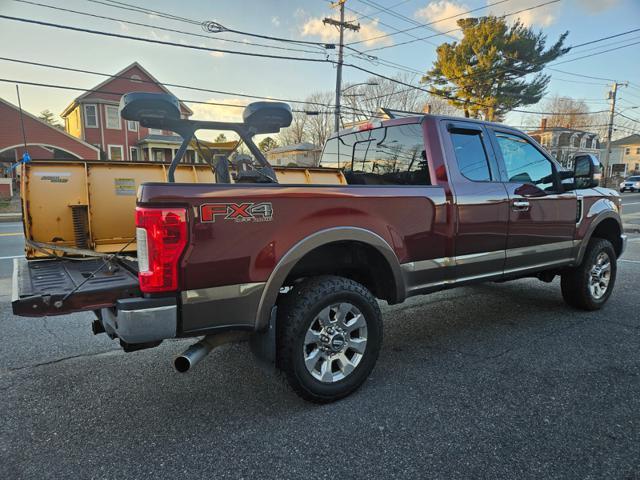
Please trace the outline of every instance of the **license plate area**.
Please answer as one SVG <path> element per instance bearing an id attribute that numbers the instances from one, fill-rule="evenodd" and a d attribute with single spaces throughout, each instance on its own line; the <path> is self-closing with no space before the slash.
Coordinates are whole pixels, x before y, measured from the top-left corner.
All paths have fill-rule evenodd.
<path id="1" fill-rule="evenodd" d="M 140 296 L 138 280 L 133 265 L 124 265 L 113 262 L 109 265 L 102 259 L 64 259 L 30 260 L 22 259 L 14 259 L 12 310 L 15 315 L 37 317 L 49 315 L 61 315 L 81 311 L 93 310 L 113 306 L 118 299 Z"/>

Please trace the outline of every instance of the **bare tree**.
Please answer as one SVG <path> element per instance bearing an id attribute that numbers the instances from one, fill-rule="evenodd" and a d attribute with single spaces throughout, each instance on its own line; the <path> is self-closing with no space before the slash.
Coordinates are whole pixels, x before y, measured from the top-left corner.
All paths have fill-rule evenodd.
<path id="1" fill-rule="evenodd" d="M 333 131 L 333 109 L 321 109 L 317 114 L 308 116 L 305 127 L 307 141 L 311 142 L 317 146 L 322 147 L 327 139 Z M 330 90 L 325 92 L 316 92 L 309 96 L 306 100 L 315 104 L 320 104 L 330 106 L 332 103 L 334 95 Z"/>
<path id="2" fill-rule="evenodd" d="M 398 74 L 391 80 L 374 77 L 369 78 L 366 84 L 350 88 L 344 98 L 346 107 L 344 111 L 350 120 L 363 120 L 377 116 L 381 108 L 410 112 L 423 113 L 427 111 L 435 114 L 462 115 L 458 109 L 450 105 L 442 98 L 430 95 L 423 90 L 404 85 L 414 83 L 416 79 L 411 74 Z"/>
<path id="3" fill-rule="evenodd" d="M 279 145 L 283 145 L 284 146 L 306 142 L 306 127 L 308 118 L 306 114 L 301 112 L 294 112 L 292 122 L 290 126 L 280 131 L 277 141 Z"/>

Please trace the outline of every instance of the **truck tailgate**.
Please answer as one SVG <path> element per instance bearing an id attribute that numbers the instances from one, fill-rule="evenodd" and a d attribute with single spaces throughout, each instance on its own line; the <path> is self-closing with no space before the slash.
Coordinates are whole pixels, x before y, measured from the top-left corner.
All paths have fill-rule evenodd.
<path id="1" fill-rule="evenodd" d="M 137 275 L 132 270 L 118 264 L 115 268 L 104 267 L 92 276 L 105 262 L 101 259 L 64 259 L 28 260 L 21 258 L 14 261 L 12 308 L 15 315 L 36 317 L 50 315 L 60 315 L 80 311 L 94 310 L 114 305 L 116 300 L 140 295 Z"/>

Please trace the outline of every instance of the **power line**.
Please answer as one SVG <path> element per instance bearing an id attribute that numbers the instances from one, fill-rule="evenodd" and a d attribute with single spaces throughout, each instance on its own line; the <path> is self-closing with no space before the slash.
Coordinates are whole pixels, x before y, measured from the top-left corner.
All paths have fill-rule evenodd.
<path id="1" fill-rule="evenodd" d="M 0 82 L 42 87 L 66 90 L 87 92 L 104 94 L 122 96 L 123 92 L 110 91 L 99 89 L 89 89 L 49 83 L 38 82 L 34 82 L 23 80 L 0 78 Z M 247 106 L 227 103 L 192 100 L 188 99 L 177 99 L 183 103 L 200 104 L 205 105 L 238 108 L 244 108 Z M 292 110 L 293 112 L 300 113 L 308 113 L 307 111 L 301 110 Z"/>
<path id="2" fill-rule="evenodd" d="M 262 96 L 246 94 L 242 93 L 209 89 L 181 84 L 158 82 L 140 79 L 135 81 L 167 87 L 186 89 L 195 91 L 257 99 L 269 100 L 312 105 L 317 106 L 327 106 L 323 103 Z M 95 75 L 110 78 L 120 78 L 130 80 L 130 78 L 124 75 L 110 74 L 89 70 L 58 65 L 37 62 L 6 57 L 0 57 L 0 61 L 4 61 L 29 65 L 67 71 Z"/>
<path id="3" fill-rule="evenodd" d="M 181 34 L 201 38 L 243 45 L 247 45 L 288 51 L 292 51 L 315 54 L 325 54 L 325 51 L 317 51 L 288 47 L 256 43 L 230 39 L 220 38 L 216 38 L 209 35 L 201 34 L 144 23 L 85 12 L 55 6 L 26 0 L 12 0 L 20 3 L 27 4 L 70 13 L 95 18 L 118 22 L 125 24 L 150 28 L 157 30 Z"/>
<path id="4" fill-rule="evenodd" d="M 345 64 L 344 65 L 387 80 L 410 88 L 423 91 L 432 95 L 439 96 L 448 100 L 460 100 L 456 98 L 420 87 L 412 85 L 402 81 L 383 75 L 353 64 Z M 543 115 L 562 115 L 561 113 L 553 112 L 544 112 L 532 111 L 517 109 L 513 109 L 509 111 L 521 113 Z M 608 110 L 601 110 L 603 111 L 587 112 L 579 112 L 575 115 L 589 115 L 606 112 Z M 483 107 L 490 107 L 488 105 L 472 101 L 467 102 L 471 104 Z"/>
<path id="5" fill-rule="evenodd" d="M 176 21 L 180 21 L 194 25 L 198 25 L 208 31 L 214 31 L 207 29 L 207 24 L 214 28 L 216 34 L 224 31 L 253 37 L 285 42 L 300 44 L 315 45 L 325 48 L 334 44 L 329 43 L 297 40 L 271 36 L 237 30 L 226 27 L 216 22 L 206 21 L 201 21 L 178 16 L 155 10 L 115 0 L 106 0 L 110 3 L 98 0 L 86 0 L 93 3 L 97 3 L 117 8 L 134 11 L 141 13 L 149 13 L 157 15 L 161 17 Z"/>
<path id="6" fill-rule="evenodd" d="M 454 15 L 446 17 L 441 18 L 428 23 L 395 32 L 388 34 L 372 37 L 354 42 L 351 42 L 350 45 L 357 44 L 379 39 L 384 38 L 420 28 L 426 27 L 431 25 L 458 17 L 477 11 L 485 9 L 498 4 L 504 3 L 511 0 L 501 0 L 484 6 L 468 10 L 464 12 Z M 444 35 L 460 29 L 454 29 L 446 32 L 440 33 L 437 35 L 426 37 L 424 39 L 432 38 L 432 37 L 440 35 Z"/>
<path id="7" fill-rule="evenodd" d="M 405 15 L 395 11 L 390 8 L 385 7 L 373 0 L 357 0 L 365 5 L 372 6 L 378 8 L 382 8 L 381 12 L 383 12 L 397 19 L 402 20 L 413 25 L 417 28 L 426 28 L 434 32 L 437 32 L 437 30 L 430 26 L 413 19 Z"/>
<path id="8" fill-rule="evenodd" d="M 113 37 L 156 44 L 186 48 L 204 51 L 211 51 L 236 54 L 255 57 L 272 58 L 303 61 L 319 63 L 327 63 L 336 64 L 335 61 L 328 59 L 313 59 L 297 57 L 289 57 L 246 52 L 234 51 L 204 47 L 199 46 L 138 37 L 107 32 L 87 29 L 23 18 L 0 15 L 0 18 L 33 24 L 93 34 Z M 415 89 L 424 91 L 433 95 L 437 95 L 450 100 L 455 100 L 455 97 L 441 94 L 408 84 L 374 72 L 352 64 L 344 64 L 346 65 L 381 78 Z M 532 112 L 514 109 L 515 112 L 542 114 L 541 112 Z M 485 107 L 489 105 L 484 105 L 477 102 L 467 102 Z"/>
<path id="9" fill-rule="evenodd" d="M 546 68 L 549 70 L 554 71 L 560 73 L 576 76 L 584 78 L 599 80 L 608 81 L 616 81 L 613 79 L 607 78 L 587 75 L 585 74 L 581 74 L 573 72 L 570 72 L 562 70 L 549 67 Z M 607 84 L 600 84 L 603 85 L 609 85 Z"/>
<path id="10" fill-rule="evenodd" d="M 600 55 L 606 53 L 635 45 L 640 44 L 640 41 L 621 46 L 604 50 L 602 51 L 593 53 L 588 55 L 580 56 L 576 58 L 572 58 L 570 59 L 550 64 L 552 65 L 558 65 L 575 61 L 580 60 L 586 58 L 592 58 L 593 56 Z"/>
<path id="11" fill-rule="evenodd" d="M 392 9 L 409 2 L 410 0 L 402 0 L 402 1 L 395 3 L 394 4 L 387 7 L 380 6 L 382 7 L 373 12 L 369 12 L 368 15 L 370 15 L 366 18 L 371 18 L 371 15 L 375 15 L 377 13 L 383 12 L 383 11 Z M 364 17 L 359 17 L 355 20 L 359 20 Z"/>
<path id="12" fill-rule="evenodd" d="M 572 46 L 572 48 L 577 48 L 595 43 L 617 37 L 640 31 L 640 28 L 636 28 L 638 29 L 635 29 L 620 33 L 616 34 L 590 41 L 584 42 L 584 43 Z"/>
<path id="13" fill-rule="evenodd" d="M 318 63 L 336 63 L 332 60 L 328 59 L 319 59 L 300 57 L 271 55 L 271 54 L 238 51 L 207 47 L 189 44 L 185 44 L 154 39 L 147 38 L 89 29 L 54 23 L 5 15 L 0 15 L 0 19 L 8 20 L 73 31 L 117 38 L 176 47 L 203 51 L 223 53 L 246 56 L 286 60 L 304 61 Z"/>

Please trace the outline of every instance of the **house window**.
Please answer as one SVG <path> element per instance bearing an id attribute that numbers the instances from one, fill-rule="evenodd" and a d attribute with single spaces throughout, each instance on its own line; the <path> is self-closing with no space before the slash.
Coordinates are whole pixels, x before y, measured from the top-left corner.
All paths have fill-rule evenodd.
<path id="1" fill-rule="evenodd" d="M 636 155 L 640 154 L 640 147 L 637 147 L 636 150 Z"/>
<path id="2" fill-rule="evenodd" d="M 109 129 L 116 129 L 121 130 L 121 125 L 120 118 L 118 108 L 117 106 L 109 105 L 105 105 L 106 119 L 106 127 Z"/>
<path id="3" fill-rule="evenodd" d="M 153 160 L 157 162 L 164 162 L 165 160 L 165 154 L 164 150 L 153 150 Z"/>
<path id="4" fill-rule="evenodd" d="M 109 160 L 115 160 L 119 161 L 123 160 L 123 149 L 122 145 L 108 145 L 108 156 Z"/>
<path id="5" fill-rule="evenodd" d="M 130 147 L 130 153 L 129 157 L 130 161 L 138 161 L 138 151 L 137 147 Z"/>
<path id="6" fill-rule="evenodd" d="M 157 129 L 149 128 L 149 134 L 152 135 L 162 135 L 163 133 L 164 132 L 160 129 Z"/>
<path id="7" fill-rule="evenodd" d="M 97 105 L 93 104 L 84 105 L 85 121 L 85 127 L 90 128 L 97 128 L 98 126 Z"/>
<path id="8" fill-rule="evenodd" d="M 138 131 L 138 124 L 136 121 L 132 121 L 130 120 L 128 121 L 127 122 L 127 127 L 129 131 L 136 132 Z"/>
<path id="9" fill-rule="evenodd" d="M 630 149 L 631 148 L 627 147 L 625 149 L 625 155 L 629 155 L 630 153 Z"/>

